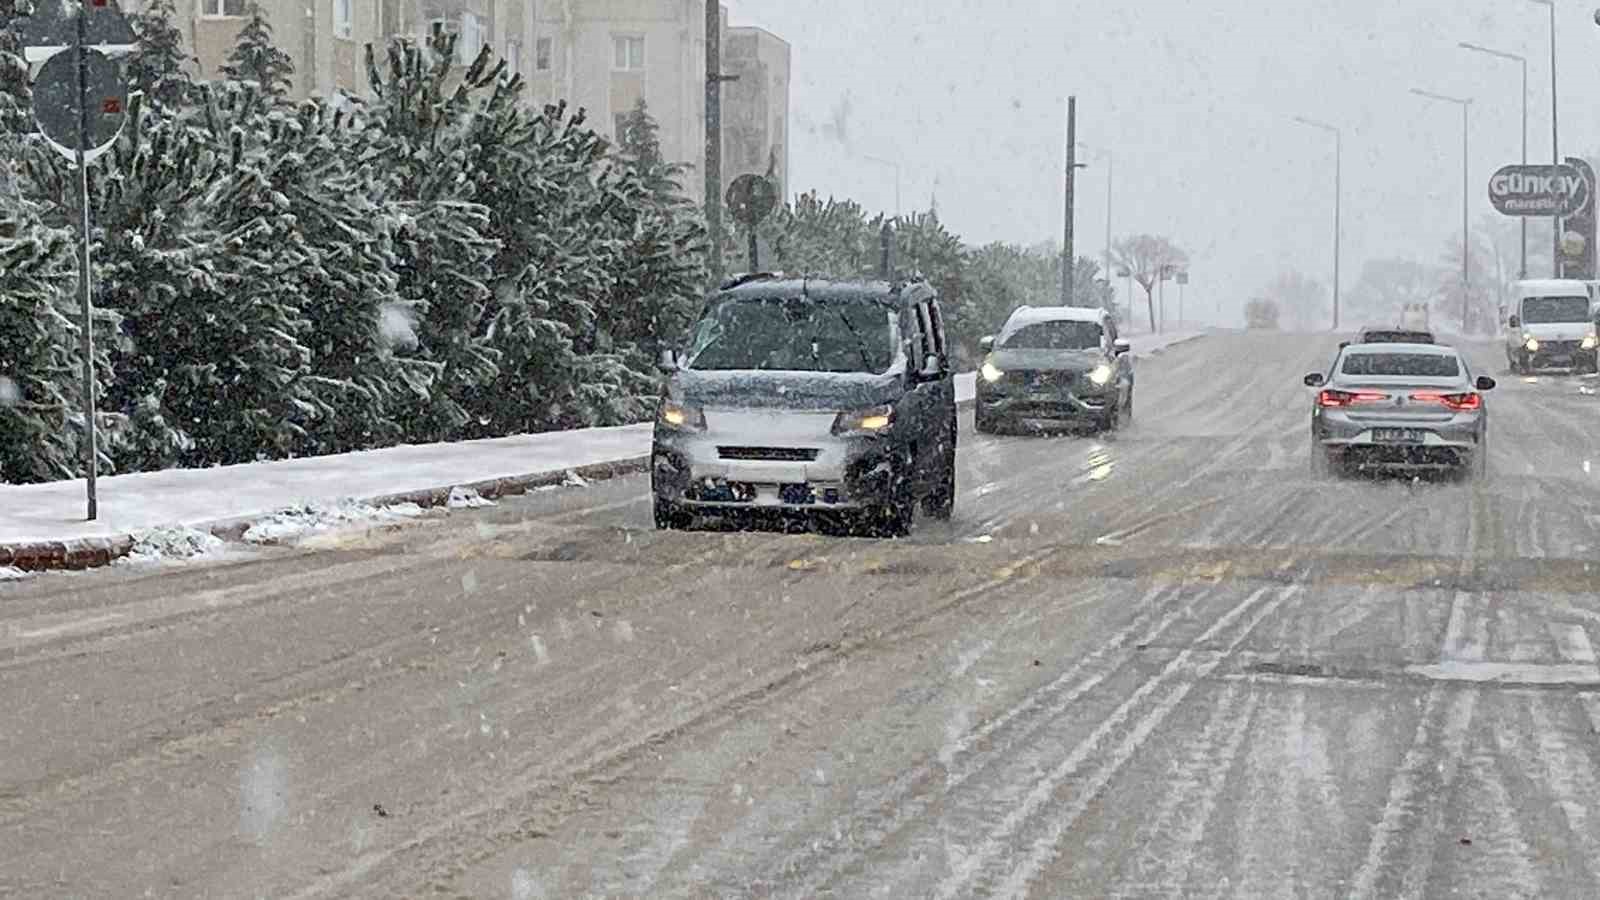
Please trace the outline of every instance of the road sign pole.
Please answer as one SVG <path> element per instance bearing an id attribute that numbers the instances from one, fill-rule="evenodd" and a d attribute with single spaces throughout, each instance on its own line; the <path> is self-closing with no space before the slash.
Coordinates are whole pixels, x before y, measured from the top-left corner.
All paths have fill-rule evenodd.
<path id="1" fill-rule="evenodd" d="M 747 229 L 748 233 L 748 249 L 750 272 L 760 272 L 759 252 L 757 230 L 756 226 L 752 225 Z"/>
<path id="2" fill-rule="evenodd" d="M 85 51 L 88 11 L 86 3 L 77 16 L 76 39 L 72 52 L 75 56 L 77 78 L 78 124 L 75 154 L 78 177 L 80 220 L 79 280 L 81 296 L 82 338 L 84 393 L 83 397 L 86 438 L 87 520 L 97 520 L 98 438 L 96 416 L 96 379 L 94 355 L 90 212 L 86 152 L 90 144 L 88 59 Z"/>

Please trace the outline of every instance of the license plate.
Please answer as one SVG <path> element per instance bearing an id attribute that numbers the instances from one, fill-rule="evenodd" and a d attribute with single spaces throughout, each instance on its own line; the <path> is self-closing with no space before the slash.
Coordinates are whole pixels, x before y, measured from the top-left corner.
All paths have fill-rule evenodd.
<path id="1" fill-rule="evenodd" d="M 1419 444 L 1425 441 L 1425 432 L 1420 429 L 1396 428 L 1380 428 L 1373 430 L 1373 441 L 1380 443 L 1412 443 Z"/>

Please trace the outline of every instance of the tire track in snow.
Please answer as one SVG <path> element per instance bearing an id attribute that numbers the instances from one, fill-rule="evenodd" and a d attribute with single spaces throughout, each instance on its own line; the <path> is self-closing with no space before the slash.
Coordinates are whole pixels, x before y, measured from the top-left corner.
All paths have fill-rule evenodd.
<path id="1" fill-rule="evenodd" d="M 1182 596 L 1184 586 L 1162 585 L 1149 590 L 1135 605 L 1138 612 L 1133 619 L 1060 675 L 975 730 L 963 734 L 941 747 L 936 758 L 902 773 L 887 789 L 857 803 L 848 820 L 833 825 L 834 839 L 814 842 L 779 866 L 778 883 L 797 877 L 800 883 L 785 887 L 784 893 L 804 897 L 815 896 L 835 880 L 866 864 L 866 855 L 909 827 L 924 821 L 923 812 L 998 760 L 1003 760 L 1104 681 L 1129 663 L 1128 644 L 1150 644 L 1173 625 L 1191 617 L 1195 609 L 1220 589 L 1209 585 L 1192 595 L 1186 603 L 1168 608 Z"/>
<path id="2" fill-rule="evenodd" d="M 1189 745 L 1170 776 L 1166 793 L 1153 819 L 1140 827 L 1133 843 L 1138 847 L 1130 868 L 1110 895 L 1117 898 L 1149 897 L 1152 893 L 1164 896 L 1181 896 L 1194 868 L 1206 865 L 1200 858 L 1203 840 L 1218 805 L 1218 801 L 1262 698 L 1252 685 L 1230 684 L 1219 700 L 1201 737 Z"/>
<path id="3" fill-rule="evenodd" d="M 1058 811 L 1041 835 L 1026 844 L 1028 851 L 994 892 L 1002 896 L 1022 896 L 1038 873 L 1057 858 L 1062 837 L 1135 754 L 1149 736 L 1185 698 L 1194 686 L 1234 654 L 1260 623 L 1300 590 L 1298 585 L 1276 590 L 1258 589 L 1215 621 L 1205 632 L 1154 676 L 1147 680 L 1068 755 L 1035 784 L 1022 801 L 995 826 L 973 855 L 973 861 L 943 881 L 935 895 L 942 898 L 965 897 L 979 891 L 978 884 L 1003 873 L 992 871 L 1022 837 L 1023 830 L 1070 780 L 1080 786 L 1071 805 Z M 1081 770 L 1115 732 L 1134 719 L 1135 709 L 1174 681 L 1178 682 L 1133 724 L 1121 741 L 1099 757 L 1100 763 L 1086 779 Z M 1217 641 L 1240 619 L 1246 623 L 1229 638 L 1221 652 L 1201 650 L 1203 646 Z"/>
<path id="4" fill-rule="evenodd" d="M 1600 841 L 1595 833 L 1596 823 L 1588 804 L 1600 801 L 1600 781 L 1595 778 L 1593 758 L 1580 745 L 1587 742 L 1573 733 L 1577 730 L 1555 719 L 1561 712 L 1552 708 L 1554 700 L 1544 696 L 1532 697 L 1527 709 L 1533 725 L 1533 736 L 1538 751 L 1535 755 L 1544 775 L 1544 782 L 1555 805 L 1569 829 L 1569 839 L 1574 851 L 1569 857 L 1580 862 L 1591 884 L 1600 884 L 1600 874 L 1595 861 L 1600 858 Z"/>

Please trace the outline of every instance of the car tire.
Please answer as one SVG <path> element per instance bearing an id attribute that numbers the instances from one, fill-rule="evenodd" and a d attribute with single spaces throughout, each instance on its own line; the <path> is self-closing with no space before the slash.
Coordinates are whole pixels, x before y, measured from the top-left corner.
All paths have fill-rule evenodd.
<path id="1" fill-rule="evenodd" d="M 977 433 L 982 434 L 995 434 L 996 428 L 993 418 L 984 414 L 980 408 L 974 411 L 974 428 Z"/>
<path id="2" fill-rule="evenodd" d="M 891 538 L 903 538 L 910 534 L 914 519 L 916 504 L 912 489 L 911 475 L 914 466 L 910 459 L 905 459 L 899 467 L 890 501 L 878 509 L 876 514 L 883 536 Z"/>
<path id="3" fill-rule="evenodd" d="M 653 517 L 655 528 L 659 530 L 686 530 L 692 522 L 692 516 L 676 504 L 658 495 L 653 498 Z"/>
<path id="4" fill-rule="evenodd" d="M 1134 388 L 1130 386 L 1125 406 L 1122 412 L 1125 423 L 1131 423 L 1134 415 Z"/>
<path id="5" fill-rule="evenodd" d="M 1317 480 L 1328 480 L 1337 474 L 1336 466 L 1330 458 L 1327 452 L 1318 441 L 1313 438 L 1310 442 L 1310 471 L 1313 478 Z"/>
<path id="6" fill-rule="evenodd" d="M 944 455 L 943 470 L 936 485 L 923 502 L 923 512 L 936 520 L 947 520 L 952 517 L 956 493 L 956 456 L 953 434 L 950 444 Z"/>

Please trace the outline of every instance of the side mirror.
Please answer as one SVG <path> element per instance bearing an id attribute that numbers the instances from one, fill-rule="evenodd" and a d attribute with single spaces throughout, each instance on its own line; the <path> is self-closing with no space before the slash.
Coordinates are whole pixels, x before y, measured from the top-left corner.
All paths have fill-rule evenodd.
<path id="1" fill-rule="evenodd" d="M 1492 391 L 1497 385 L 1496 380 L 1489 376 L 1480 376 L 1476 379 L 1475 386 L 1480 391 Z"/>
<path id="2" fill-rule="evenodd" d="M 1512 315 L 1509 319 L 1508 323 L 1509 327 L 1514 329 L 1521 327 L 1521 321 L 1520 317 L 1516 315 Z"/>
<path id="3" fill-rule="evenodd" d="M 1344 341 L 1339 344 L 1339 349 L 1343 350 L 1347 348 L 1351 345 L 1351 341 Z"/>
<path id="4" fill-rule="evenodd" d="M 680 370 L 677 354 L 674 350 L 667 348 L 663 348 L 660 353 L 657 363 L 658 370 L 663 374 L 670 375 Z"/>
<path id="5" fill-rule="evenodd" d="M 993 349 L 995 343 L 995 339 L 993 335 L 988 335 L 979 339 L 979 347 L 985 351 L 989 351 Z"/>
<path id="6" fill-rule="evenodd" d="M 1312 373 L 1304 376 L 1304 384 L 1308 387 L 1316 388 L 1321 387 L 1325 384 L 1326 380 L 1324 375 L 1320 373 Z"/>
<path id="7" fill-rule="evenodd" d="M 1113 344 L 1114 355 L 1119 356 L 1125 355 L 1131 352 L 1132 346 L 1130 340 L 1118 338 Z"/>

